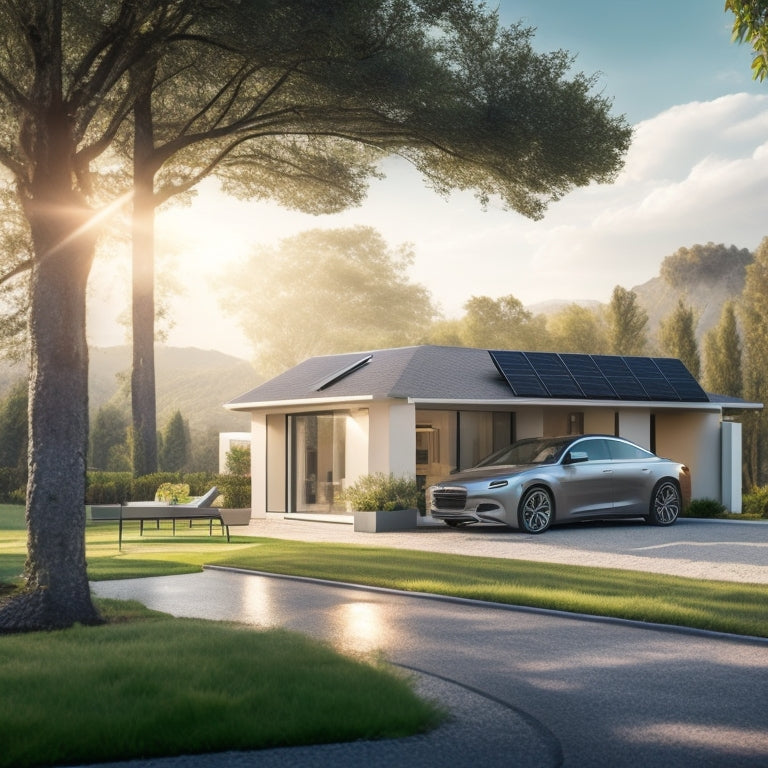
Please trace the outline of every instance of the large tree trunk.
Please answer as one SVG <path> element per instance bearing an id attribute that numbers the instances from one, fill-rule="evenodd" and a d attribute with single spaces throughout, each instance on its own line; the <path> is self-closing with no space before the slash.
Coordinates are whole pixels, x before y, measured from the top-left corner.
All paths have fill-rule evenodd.
<path id="1" fill-rule="evenodd" d="M 0 611 L 0 631 L 21 631 L 62 628 L 77 623 L 91 624 L 101 621 L 91 599 L 86 570 L 85 545 L 85 493 L 88 426 L 88 354 L 85 329 L 86 284 L 95 251 L 92 234 L 77 235 L 77 227 L 86 221 L 86 212 L 73 222 L 73 210 L 85 211 L 73 193 L 64 198 L 38 206 L 38 213 L 30 218 L 36 258 L 31 275 L 30 295 L 29 474 L 26 511 L 28 556 L 26 567 L 27 589 Z"/>
<path id="2" fill-rule="evenodd" d="M 135 476 L 155 473 L 158 469 L 154 348 L 154 215 L 155 211 L 154 190 L 154 169 L 149 162 L 153 148 L 152 122 L 150 104 L 150 93 L 139 99 L 134 110 L 135 124 L 134 149 L 134 188 L 132 238 L 132 334 L 133 348 L 132 385 L 133 451 L 133 471 Z"/>

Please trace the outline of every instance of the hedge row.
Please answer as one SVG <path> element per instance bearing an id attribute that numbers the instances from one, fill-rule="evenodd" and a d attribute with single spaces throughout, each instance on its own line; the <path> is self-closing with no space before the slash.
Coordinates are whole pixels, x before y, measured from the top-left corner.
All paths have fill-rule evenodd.
<path id="1" fill-rule="evenodd" d="M 158 488 L 165 483 L 178 484 L 182 483 L 189 486 L 191 496 L 202 496 L 213 486 L 217 486 L 223 496 L 220 505 L 227 508 L 247 508 L 251 506 L 251 477 L 201 472 L 195 473 L 156 473 L 135 478 L 129 472 L 114 472 L 94 471 L 87 474 L 86 504 L 106 504 L 153 500 Z"/>

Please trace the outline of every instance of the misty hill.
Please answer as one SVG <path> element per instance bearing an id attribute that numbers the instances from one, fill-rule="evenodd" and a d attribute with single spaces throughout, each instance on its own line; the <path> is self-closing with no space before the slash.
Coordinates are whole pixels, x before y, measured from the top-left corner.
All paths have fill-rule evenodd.
<path id="1" fill-rule="evenodd" d="M 231 413 L 222 407 L 224 403 L 258 385 L 263 380 L 249 363 L 241 359 L 212 350 L 169 347 L 158 345 L 155 352 L 158 428 L 162 430 L 172 414 L 178 409 L 189 423 L 190 431 L 249 431 L 250 425 L 248 414 Z M 130 373 L 132 357 L 131 347 L 126 345 L 106 348 L 90 348 L 89 404 L 91 415 L 108 402 L 124 407 L 130 413 Z M 26 366 L 0 361 L 0 396 L 4 396 L 15 383 L 26 378 Z"/>
<path id="2" fill-rule="evenodd" d="M 700 344 L 705 333 L 719 322 L 724 304 L 730 300 L 738 300 L 744 288 L 746 268 L 753 258 L 749 250 L 710 243 L 680 249 L 663 261 L 659 275 L 631 289 L 637 296 L 639 305 L 648 313 L 648 338 L 653 344 L 657 337 L 661 322 L 672 314 L 681 298 L 687 306 L 692 307 L 697 321 L 696 334 Z M 534 313 L 548 315 L 558 312 L 573 302 L 552 300 L 538 303 L 526 308 Z M 575 301 L 578 305 L 593 309 L 608 306 L 594 301 Z"/>

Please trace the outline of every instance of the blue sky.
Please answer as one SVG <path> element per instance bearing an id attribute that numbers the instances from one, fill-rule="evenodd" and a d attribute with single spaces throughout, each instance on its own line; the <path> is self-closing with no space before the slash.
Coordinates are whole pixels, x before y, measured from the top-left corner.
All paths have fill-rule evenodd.
<path id="1" fill-rule="evenodd" d="M 366 203 L 340 215 L 316 217 L 289 212 L 272 205 L 223 198 L 211 182 L 204 183 L 191 207 L 167 211 L 159 221 L 161 249 L 168 246 L 165 270 L 184 291 L 169 307 L 176 323 L 167 339 L 173 345 L 220 349 L 247 358 L 250 352 L 234 321 L 219 310 L 210 288 L 212 276 L 257 245 L 270 244 L 307 229 L 367 225 L 377 228 L 392 247 L 410 242 L 416 255 L 411 278 L 427 286 L 447 317 L 459 316 L 471 295 L 515 296 L 528 306 L 551 299 L 608 301 L 615 285 L 631 288 L 657 276 L 661 261 L 680 247 L 712 242 L 754 249 L 768 232 L 765 222 L 768 205 L 768 84 L 751 81 L 749 47 L 730 43 L 731 16 L 723 11 L 724 0 L 501 0 L 498 11 L 506 24 L 517 20 L 537 29 L 533 45 L 540 50 L 566 49 L 577 56 L 574 68 L 588 74 L 599 73 L 596 89 L 613 100 L 615 113 L 625 114 L 636 132 L 624 168 L 614 184 L 576 190 L 551 207 L 542 221 L 533 222 L 493 205 L 483 212 L 471 194 L 456 194 L 445 200 L 428 191 L 417 174 L 402 162 L 386 163 L 387 180 L 373 183 Z M 91 301 L 91 342 L 101 346 L 125 341 L 112 320 L 128 303 L 112 261 L 102 265 L 106 278 L 93 277 L 102 301 Z"/>

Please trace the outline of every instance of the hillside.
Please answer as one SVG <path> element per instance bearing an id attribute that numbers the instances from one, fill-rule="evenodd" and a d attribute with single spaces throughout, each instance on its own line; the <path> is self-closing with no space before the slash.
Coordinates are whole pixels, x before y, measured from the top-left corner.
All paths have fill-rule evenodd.
<path id="1" fill-rule="evenodd" d="M 675 309 L 680 298 L 686 305 L 692 307 L 698 320 L 696 334 L 700 344 L 706 332 L 719 323 L 723 305 L 730 300 L 738 300 L 744 288 L 745 272 L 742 264 L 734 263 L 731 269 L 723 268 L 719 274 L 709 275 L 691 272 L 696 276 L 686 281 L 684 289 L 676 288 L 661 276 L 657 276 L 631 289 L 637 296 L 639 305 L 648 313 L 648 337 L 653 343 L 657 338 L 661 321 L 667 318 Z M 597 301 L 577 301 L 553 300 L 530 305 L 525 308 L 536 314 L 548 315 L 556 313 L 572 303 L 594 310 L 608 306 Z"/>
<path id="2" fill-rule="evenodd" d="M 168 347 L 157 345 L 155 358 L 157 386 L 158 428 L 162 428 L 177 408 L 188 421 L 191 431 L 248 431 L 250 418 L 245 414 L 231 413 L 222 407 L 225 402 L 254 387 L 262 381 L 250 364 L 244 360 L 212 350 Z M 129 346 L 90 349 L 89 400 L 91 415 L 109 401 L 123 406 L 130 411 L 129 387 L 132 352 Z M 0 360 L 0 396 L 4 396 L 14 383 L 26 377 L 26 367 Z"/>

